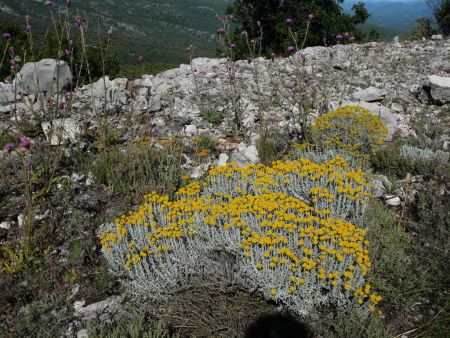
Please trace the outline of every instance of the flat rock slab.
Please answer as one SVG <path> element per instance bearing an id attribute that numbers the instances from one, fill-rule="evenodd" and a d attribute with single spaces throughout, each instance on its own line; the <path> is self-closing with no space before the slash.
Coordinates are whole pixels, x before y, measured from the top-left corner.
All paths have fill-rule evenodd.
<path id="1" fill-rule="evenodd" d="M 445 77 L 434 75 L 430 75 L 427 79 L 422 85 L 418 92 L 418 97 L 420 101 L 431 104 L 440 106 L 445 104 L 450 103 L 450 77 Z"/>
<path id="2" fill-rule="evenodd" d="M 373 102 L 380 101 L 387 95 L 387 91 L 383 89 L 379 89 L 375 87 L 368 87 L 368 88 L 358 91 L 352 94 L 353 99 L 361 101 L 369 102 Z"/>
<path id="3" fill-rule="evenodd" d="M 88 321 L 97 318 L 101 320 L 106 320 L 111 319 L 112 315 L 116 313 L 120 313 L 122 311 L 123 303 L 122 305 L 124 299 L 123 296 L 111 296 L 105 300 L 85 306 L 85 301 L 79 301 L 75 302 L 73 306 L 75 311 L 75 316 L 83 319 Z"/>

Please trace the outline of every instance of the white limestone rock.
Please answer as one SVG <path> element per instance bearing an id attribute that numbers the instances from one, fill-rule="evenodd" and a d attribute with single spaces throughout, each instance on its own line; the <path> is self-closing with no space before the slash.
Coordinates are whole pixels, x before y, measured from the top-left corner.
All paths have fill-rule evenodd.
<path id="1" fill-rule="evenodd" d="M 380 101 L 386 96 L 387 92 L 385 89 L 381 89 L 374 87 L 368 87 L 368 88 L 355 92 L 352 95 L 353 99 L 361 101 L 369 102 L 373 102 Z"/>
<path id="2" fill-rule="evenodd" d="M 427 79 L 419 90 L 418 95 L 419 100 L 431 104 L 438 105 L 442 105 L 450 103 L 450 77 L 446 77 L 435 75 L 430 75 Z"/>
<path id="3" fill-rule="evenodd" d="M 52 121 L 52 126 L 50 122 L 42 122 L 41 126 L 47 139 L 52 146 L 60 145 L 67 141 L 74 142 L 81 132 L 81 127 L 79 123 L 75 120 L 71 118 L 65 119 L 57 119 Z"/>
<path id="4" fill-rule="evenodd" d="M 18 88 L 25 94 L 38 94 L 47 91 L 51 95 L 67 87 L 71 84 L 73 77 L 69 65 L 64 61 L 52 59 L 44 59 L 37 62 L 32 62 L 26 63 L 17 75 L 16 82 Z"/>

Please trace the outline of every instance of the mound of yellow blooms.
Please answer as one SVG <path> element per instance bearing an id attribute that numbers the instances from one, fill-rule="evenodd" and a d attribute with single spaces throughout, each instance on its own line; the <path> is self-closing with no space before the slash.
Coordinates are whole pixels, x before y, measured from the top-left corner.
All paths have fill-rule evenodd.
<path id="1" fill-rule="evenodd" d="M 178 288 L 189 283 L 193 277 L 223 276 L 212 261 L 211 253 L 219 251 L 234 257 L 233 268 L 238 277 L 232 281 L 253 290 L 258 288 L 268 298 L 279 302 L 298 314 L 307 316 L 323 305 L 345 306 L 351 303 L 374 312 L 381 297 L 372 291 L 365 278 L 371 266 L 365 230 L 361 220 L 372 187 L 364 170 L 351 168 L 345 160 L 338 156 L 322 163 L 316 163 L 304 158 L 292 161 L 276 161 L 271 166 L 253 165 L 241 168 L 233 164 L 211 169 L 205 181 L 195 181 L 180 189 L 173 200 L 155 193 L 147 195 L 144 203 L 135 211 L 117 218 L 114 222 L 103 227 L 100 238 L 104 253 L 114 273 L 122 276 L 133 292 L 141 296 L 153 298 L 168 298 Z"/>
<path id="2" fill-rule="evenodd" d="M 313 143 L 325 147 L 347 152 L 357 157 L 362 157 L 374 150 L 374 148 L 382 143 L 388 131 L 382 122 L 380 118 L 370 113 L 369 109 L 359 106 L 344 106 L 334 111 L 318 117 L 315 121 L 311 128 L 311 134 Z"/>

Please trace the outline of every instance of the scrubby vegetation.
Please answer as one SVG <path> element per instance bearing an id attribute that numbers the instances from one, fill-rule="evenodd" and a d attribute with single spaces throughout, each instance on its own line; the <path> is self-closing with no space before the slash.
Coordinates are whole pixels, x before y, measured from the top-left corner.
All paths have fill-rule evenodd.
<path id="1" fill-rule="evenodd" d="M 28 120 L 13 116 L 0 130 L 0 337 L 159 337 L 240 337 L 259 318 L 293 318 L 307 326 L 313 335 L 327 337 L 444 337 L 449 330 L 449 272 L 450 228 L 448 188 L 450 168 L 443 152 L 418 138 L 383 142 L 388 131 L 380 119 L 361 106 L 347 106 L 325 113 L 326 104 L 318 103 L 320 114 L 313 122 L 311 90 L 306 72 L 298 72 L 288 85 L 280 78 L 278 92 L 289 91 L 301 127 L 295 137 L 271 127 L 271 106 L 261 100 L 255 107 L 260 130 L 251 136 L 242 120 L 234 62 L 238 46 L 230 39 L 233 19 L 227 16 L 219 36 L 227 52 L 228 111 L 205 104 L 198 114 L 205 126 L 224 127 L 224 139 L 216 139 L 206 128 L 189 136 L 174 131 L 162 137 L 153 137 L 150 129 L 140 136 L 134 127 L 146 119 L 130 110 L 124 129 L 111 129 L 108 118 L 117 113 L 109 111 L 106 91 L 90 122 L 73 140 L 50 141 L 57 128 L 50 124 L 50 138 L 43 133 L 40 122 L 69 117 L 73 103 L 70 88 L 56 89 L 57 104 L 43 92 L 30 97 L 38 102 L 43 96 L 48 102 L 42 116 Z M 117 59 L 110 51 L 112 30 L 100 36 L 97 47 L 92 50 L 83 38 L 84 22 L 75 16 L 75 32 L 70 11 L 72 1 L 57 8 L 63 19 L 53 21 L 57 31 L 39 42 L 34 40 L 31 27 L 24 31 L 12 26 L 4 26 L 2 76 L 16 76 L 20 64 L 46 55 L 68 62 L 76 74 L 77 85 L 116 71 Z M 272 27 L 283 34 L 278 46 L 260 45 L 243 36 L 250 47 L 250 65 L 258 76 L 256 59 L 262 50 L 290 47 L 289 54 L 299 50 L 308 36 L 302 40 L 283 17 L 283 27 Z M 221 166 L 211 165 L 218 154 L 233 155 L 244 140 L 253 142 L 261 163 L 243 164 L 238 161 Z M 333 1 L 337 23 L 352 29 L 367 16 L 363 6 L 357 6 L 357 17 L 340 16 Z M 353 43 L 356 37 L 342 34 L 340 25 L 329 28 L 338 43 Z M 306 30 L 326 12 L 323 7 L 314 18 L 297 11 L 293 21 L 303 18 Z M 141 54 L 131 72 L 146 72 L 145 57 Z M 287 60 L 295 71 L 304 67 L 302 58 Z M 193 173 L 191 162 L 208 170 Z M 260 35 L 269 26 L 255 23 Z M 311 39 L 318 39 L 318 30 L 313 28 Z M 301 8 L 308 13 L 317 6 Z M 44 2 L 53 10 L 53 0 Z M 385 203 L 395 197 L 399 203 Z"/>
<path id="2" fill-rule="evenodd" d="M 343 32 L 354 35 L 361 39 L 363 34 L 356 26 L 365 22 L 369 15 L 362 2 L 353 6 L 354 14 L 350 15 L 344 13 L 341 7 L 342 1 L 314 1 L 316 2 L 298 0 L 261 2 L 257 0 L 236 0 L 227 10 L 227 14 L 232 15 L 232 20 L 240 26 L 233 35 L 233 41 L 238 41 L 242 30 L 246 31 L 251 36 L 259 36 L 261 28 L 264 32 L 264 39 L 261 46 L 261 50 L 265 55 L 285 53 L 292 40 L 292 32 L 289 26 L 297 26 L 301 24 L 300 32 L 294 33 L 301 37 L 305 36 L 306 45 L 331 45 L 336 43 L 335 37 Z M 246 54 L 247 47 L 243 44 L 238 46 L 237 53 L 240 58 Z M 309 24 L 313 19 L 317 24 L 310 26 Z M 281 24 L 287 22 L 288 26 Z"/>
<path id="3" fill-rule="evenodd" d="M 369 192 L 367 179 L 361 170 L 353 170 L 337 155 L 333 160 L 318 164 L 304 158 L 291 162 L 274 162 L 272 167 L 261 166 L 239 168 L 232 165 L 211 170 L 205 182 L 193 182 L 176 192 L 177 199 L 170 201 L 168 197 L 155 194 L 148 195 L 145 203 L 134 213 L 120 217 L 101 233 L 103 251 L 114 271 L 119 275 L 126 274 L 134 293 L 150 298 L 167 298 L 191 279 L 220 275 L 214 268 L 217 254 L 223 256 L 220 267 L 228 266 L 229 273 L 237 274 L 246 288 L 261 290 L 267 298 L 284 303 L 295 312 L 303 316 L 311 315 L 319 305 L 331 304 L 341 307 L 347 305 L 347 299 L 355 296 L 359 304 L 365 303 L 372 312 L 381 298 L 363 281 L 371 265 L 368 253 L 364 227 L 359 224 Z"/>
<path id="4" fill-rule="evenodd" d="M 81 287 L 84 295 L 101 300 L 115 283 L 96 249 L 96 233 L 100 223 L 106 221 L 100 240 L 109 266 L 137 297 L 131 304 L 158 304 L 163 308 L 176 301 L 180 311 L 193 302 L 188 290 L 197 290 L 197 300 L 209 294 L 222 295 L 232 285 L 243 288 L 231 292 L 247 303 L 232 303 L 242 311 L 252 303 L 243 296 L 251 290 L 258 291 L 256 307 L 268 302 L 279 303 L 312 323 L 313 330 L 331 336 L 389 336 L 388 330 L 399 331 L 398 323 L 389 322 L 388 317 L 414 316 L 414 311 L 433 308 L 432 320 L 416 331 L 437 335 L 445 330 L 445 299 L 447 242 L 449 223 L 445 196 L 436 194 L 435 173 L 429 173 L 428 189 L 409 205 L 403 220 L 371 195 L 373 176 L 355 166 L 359 161 L 338 145 L 325 143 L 296 147 L 286 159 L 263 165 L 241 168 L 231 165 L 212 169 L 204 180 L 193 181 L 181 188 L 179 161 L 173 154 L 177 147 L 158 151 L 150 149 L 151 140 L 143 139 L 129 145 L 126 152 L 116 146 L 92 155 L 77 154 L 85 160 L 72 162 L 62 157 L 57 170 L 63 172 L 70 168 L 92 171 L 96 183 L 91 187 L 94 201 L 77 200 L 69 181 L 60 181 L 61 188 L 52 185 L 42 198 L 35 198 L 32 205 L 33 214 L 47 205 L 52 207 L 50 215 L 42 221 L 34 221 L 32 235 L 28 241 L 18 240 L 2 248 L 2 285 L 11 296 L 2 298 L 2 308 L 13 312 L 20 303 L 24 315 L 12 318 L 4 311 L 1 330 L 5 336 L 55 335 L 63 331 L 70 305 L 70 290 Z M 91 322 L 88 331 L 95 336 L 169 336 L 175 332 L 189 335 L 198 329 L 188 310 L 182 314 L 193 326 L 192 331 L 174 330 L 177 316 L 135 313 L 131 305 L 130 314 L 111 324 Z M 347 107 L 344 114 L 361 130 L 366 130 L 368 119 L 377 126 L 369 137 L 380 148 L 367 154 L 381 171 L 414 156 L 415 160 L 430 159 L 432 152 L 401 143 L 390 162 L 380 162 L 380 152 L 386 152 L 392 145 L 382 146 L 380 139 L 384 131 L 375 117 L 358 120 L 363 109 Z M 47 179 L 45 168 L 46 158 L 40 156 L 39 144 L 31 144 L 5 133 L 1 143 L 23 148 L 18 154 L 7 154 L 1 164 L 7 169 L 21 157 L 33 157 L 33 191 Z M 10 176 L 7 170 L 2 170 L 3 196 L 9 195 L 3 210 L 14 208 L 20 199 L 21 176 Z M 147 196 L 139 209 L 109 222 L 111 218 L 128 208 L 127 202 L 121 206 L 117 197 L 134 196 L 138 201 L 143 189 L 159 191 Z M 52 262 L 59 254 L 51 250 L 61 244 L 67 252 L 59 266 Z M 230 336 L 243 332 L 245 326 L 233 327 L 230 321 Z M 389 174 L 401 176 L 411 168 L 420 173 L 421 165 Z M 334 316 L 332 322 L 320 321 L 325 312 Z M 434 241 L 432 248 L 419 244 L 426 238 Z M 316 124 L 336 115 L 341 110 L 323 116 Z M 370 311 L 382 311 L 388 315 L 378 314 L 367 317 Z M 216 321 L 203 322 L 201 331 Z M 62 232 L 58 224 L 63 218 L 65 226 Z M 166 147 L 172 147 L 172 142 L 159 142 Z M 230 304 L 214 311 L 225 311 Z M 103 202 L 106 195 L 113 200 Z"/>

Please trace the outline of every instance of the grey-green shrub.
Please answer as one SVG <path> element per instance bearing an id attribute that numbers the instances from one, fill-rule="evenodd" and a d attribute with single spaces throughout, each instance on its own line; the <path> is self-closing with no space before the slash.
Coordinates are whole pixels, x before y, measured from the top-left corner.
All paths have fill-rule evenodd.
<path id="1" fill-rule="evenodd" d="M 172 201 L 166 196 L 150 194 L 136 212 L 117 218 L 114 223 L 106 224 L 100 229 L 103 252 L 113 273 L 122 277 L 132 293 L 140 297 L 158 299 L 169 299 L 177 289 L 198 279 L 226 284 L 231 283 L 241 285 L 250 290 L 259 290 L 268 298 L 281 303 L 301 316 L 313 315 L 322 305 L 332 305 L 342 308 L 350 305 L 353 292 L 364 287 L 368 264 L 362 219 L 370 187 L 363 170 L 353 170 L 340 156 L 323 163 L 315 163 L 303 158 L 297 161 L 274 162 L 272 166 L 255 165 L 244 168 L 233 165 L 211 169 L 206 182 L 194 182 L 178 191 Z M 341 241 L 352 242 L 357 251 L 341 251 Z M 335 252 L 330 256 L 322 256 L 323 250 Z M 335 275 L 349 277 L 333 280 Z M 319 234 L 323 243 L 323 247 L 319 245 Z M 306 236 L 311 230 L 315 237 Z M 297 224 L 294 232 L 293 224 Z"/>

